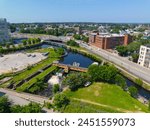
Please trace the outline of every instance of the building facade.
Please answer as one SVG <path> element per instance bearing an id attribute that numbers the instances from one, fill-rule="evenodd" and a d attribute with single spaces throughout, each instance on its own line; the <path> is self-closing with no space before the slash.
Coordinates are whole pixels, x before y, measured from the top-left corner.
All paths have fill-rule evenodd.
<path id="1" fill-rule="evenodd" d="M 138 63 L 140 65 L 145 67 L 150 68 L 150 45 L 147 45 L 143 46 L 143 44 L 140 48 L 139 56 Z"/>
<path id="2" fill-rule="evenodd" d="M 128 45 L 131 41 L 132 43 L 132 36 L 128 35 L 111 34 L 102 33 L 104 34 L 102 34 L 92 33 L 89 38 L 89 43 L 91 46 L 95 46 L 99 48 L 106 49 L 112 49 L 119 45 Z"/>
<path id="3" fill-rule="evenodd" d="M 0 42 L 7 41 L 9 40 L 8 25 L 6 19 L 2 19 L 1 17 L 0 22 Z"/>

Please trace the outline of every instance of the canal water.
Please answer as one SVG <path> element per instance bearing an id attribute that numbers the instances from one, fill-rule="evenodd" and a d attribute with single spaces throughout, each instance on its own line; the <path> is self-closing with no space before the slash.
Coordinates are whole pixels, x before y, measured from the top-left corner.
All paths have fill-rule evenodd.
<path id="1" fill-rule="evenodd" d="M 0 97 L 6 94 L 1 92 L 0 93 Z"/>
<path id="2" fill-rule="evenodd" d="M 150 99 L 150 92 L 139 86 L 130 80 L 126 78 L 126 82 L 128 87 L 135 86 L 138 90 L 139 95 L 143 97 L 148 100 Z"/>
<path id="3" fill-rule="evenodd" d="M 80 64 L 80 68 L 81 67 L 89 68 L 87 67 L 92 64 L 94 61 L 87 57 L 82 55 L 82 54 L 72 52 L 68 52 L 68 55 L 61 59 L 60 62 L 60 63 L 73 65 L 74 62 L 76 62 Z M 138 89 L 139 95 L 143 97 L 148 100 L 150 99 L 150 92 L 139 86 L 127 78 L 125 76 L 126 82 L 128 87 L 134 86 Z M 51 47 L 51 46 L 52 45 L 44 45 L 41 47 L 46 48 Z M 53 47 L 54 47 L 56 46 L 52 46 Z"/>
<path id="4" fill-rule="evenodd" d="M 80 54 L 79 53 L 69 52 L 68 55 L 60 60 L 60 63 L 66 64 L 73 65 L 74 62 L 79 63 L 80 67 L 83 67 L 88 68 L 94 61 L 91 60 L 91 59 Z"/>

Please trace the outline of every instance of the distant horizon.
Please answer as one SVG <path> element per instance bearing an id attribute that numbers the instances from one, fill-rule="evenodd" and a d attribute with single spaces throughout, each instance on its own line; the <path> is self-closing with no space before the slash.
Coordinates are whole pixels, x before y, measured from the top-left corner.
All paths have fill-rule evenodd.
<path id="1" fill-rule="evenodd" d="M 37 24 L 35 23 L 44 24 L 42 23 L 48 24 L 49 23 L 51 24 L 55 23 L 53 24 L 58 23 L 58 24 L 65 23 L 79 23 L 77 24 L 83 23 L 87 23 L 100 24 L 150 24 L 150 22 L 87 22 L 89 21 L 81 22 L 62 22 L 64 21 L 60 22 L 10 22 L 7 20 L 8 23 L 15 24 Z M 6 17 L 6 19 L 7 19 L 7 18 Z"/>
<path id="2" fill-rule="evenodd" d="M 150 6 L 150 1 L 148 0 L 123 0 L 125 1 L 117 0 L 64 0 L 12 0 L 0 0 L 0 17 L 2 17 L 6 18 L 8 22 L 13 23 L 67 23 L 78 22 L 78 21 L 90 23 L 146 23 L 146 24 L 150 23 L 150 17 L 149 13 L 150 11 L 149 4 Z"/>

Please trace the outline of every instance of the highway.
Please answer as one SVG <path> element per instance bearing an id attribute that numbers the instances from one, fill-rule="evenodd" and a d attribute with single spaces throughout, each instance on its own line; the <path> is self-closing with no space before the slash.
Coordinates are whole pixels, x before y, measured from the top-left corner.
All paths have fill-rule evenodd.
<path id="1" fill-rule="evenodd" d="M 81 46 L 85 48 L 92 53 L 96 54 L 113 63 L 123 68 L 130 73 L 149 83 L 150 83 L 150 69 L 146 68 L 143 67 L 137 64 L 132 62 L 133 61 L 129 61 L 129 60 L 119 56 L 110 52 L 106 51 L 105 50 L 90 46 L 86 45 L 88 44 L 80 43 Z"/>

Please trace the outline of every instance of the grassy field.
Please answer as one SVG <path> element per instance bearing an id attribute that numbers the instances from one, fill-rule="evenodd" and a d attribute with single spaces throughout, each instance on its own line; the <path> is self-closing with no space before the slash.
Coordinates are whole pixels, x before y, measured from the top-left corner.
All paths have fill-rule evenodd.
<path id="1" fill-rule="evenodd" d="M 20 83 L 18 82 L 26 78 L 30 75 L 36 72 L 46 66 L 53 62 L 53 61 L 58 60 L 58 58 L 60 55 L 53 50 L 55 49 L 51 49 L 47 48 L 45 49 L 41 49 L 33 51 L 35 52 L 39 52 L 43 53 L 45 52 L 49 52 L 48 58 L 42 61 L 35 65 L 33 65 L 35 66 L 30 68 L 32 69 L 27 70 L 29 69 L 27 69 L 22 72 L 18 74 L 13 76 L 12 80 L 9 81 L 2 85 L 0 86 L 5 87 L 7 86 L 12 82 L 16 83 L 14 84 Z"/>
<path id="2" fill-rule="evenodd" d="M 70 97 L 71 101 L 70 105 L 67 106 L 65 110 L 62 111 L 66 112 L 126 112 L 149 112 L 147 106 L 144 105 L 137 100 L 131 97 L 128 93 L 124 92 L 121 88 L 115 85 L 113 85 L 102 83 L 94 83 L 94 84 L 86 88 L 82 88 L 74 92 L 72 92 L 69 90 L 65 91 L 66 95 Z"/>

